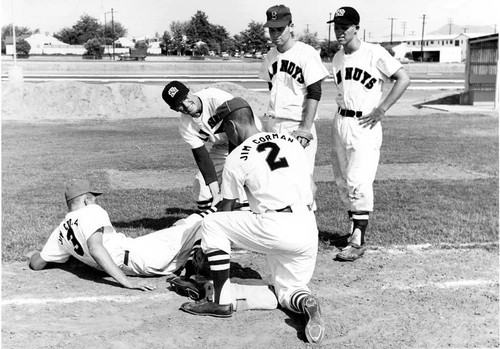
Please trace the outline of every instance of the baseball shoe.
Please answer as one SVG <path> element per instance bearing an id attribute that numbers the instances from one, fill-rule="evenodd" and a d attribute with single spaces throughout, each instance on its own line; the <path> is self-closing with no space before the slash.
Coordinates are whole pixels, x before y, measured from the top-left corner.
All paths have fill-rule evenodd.
<path id="1" fill-rule="evenodd" d="M 336 255 L 336 259 L 342 261 L 354 261 L 362 257 L 367 248 L 364 246 L 359 246 L 352 244 L 350 244 L 344 248 Z"/>
<path id="2" fill-rule="evenodd" d="M 305 298 L 304 303 L 304 308 L 305 314 L 307 318 L 307 323 L 305 329 L 305 334 L 308 342 L 312 344 L 321 344 L 324 337 L 325 330 L 325 326 L 323 321 L 321 317 L 321 312 L 319 302 L 314 296 L 310 295 Z"/>
<path id="3" fill-rule="evenodd" d="M 227 318 L 232 316 L 233 310 L 233 304 L 221 305 L 217 303 L 201 300 L 203 301 L 192 302 L 188 302 L 181 305 L 181 310 L 189 313 L 194 315 L 205 316 L 210 316 L 222 318 Z"/>

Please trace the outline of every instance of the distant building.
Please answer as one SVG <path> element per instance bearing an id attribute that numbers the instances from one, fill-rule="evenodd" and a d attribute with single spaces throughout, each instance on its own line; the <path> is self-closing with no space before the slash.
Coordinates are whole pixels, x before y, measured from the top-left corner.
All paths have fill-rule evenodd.
<path id="1" fill-rule="evenodd" d="M 402 59 L 406 56 L 411 56 L 414 61 L 435 62 L 456 63 L 465 62 L 467 51 L 467 44 L 469 39 L 485 35 L 476 33 L 460 33 L 462 34 L 441 35 L 431 34 L 423 36 L 423 41 L 421 37 L 413 36 L 408 37 L 396 36 L 392 40 L 395 45 L 393 49 L 396 54 L 396 58 Z M 382 38 L 371 38 L 366 41 L 378 43 L 388 43 L 387 37 Z"/>

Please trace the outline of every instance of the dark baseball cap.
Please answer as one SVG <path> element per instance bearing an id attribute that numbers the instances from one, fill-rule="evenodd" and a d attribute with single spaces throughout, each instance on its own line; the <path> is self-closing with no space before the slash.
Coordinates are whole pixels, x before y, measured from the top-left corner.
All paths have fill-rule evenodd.
<path id="1" fill-rule="evenodd" d="M 216 110 L 217 117 L 218 116 L 219 116 L 221 120 L 225 118 L 235 111 L 240 109 L 247 108 L 251 109 L 250 105 L 242 98 L 238 97 L 236 97 L 221 104 Z"/>
<path id="2" fill-rule="evenodd" d="M 288 25 L 292 22 L 292 16 L 289 8 L 283 5 L 277 5 L 273 6 L 266 11 L 267 21 L 264 25 L 264 27 L 269 27 L 273 28 L 280 27 L 284 27 Z"/>
<path id="3" fill-rule="evenodd" d="M 182 83 L 178 81 L 172 81 L 167 84 L 163 90 L 162 95 L 163 100 L 169 105 L 171 109 L 176 109 L 183 101 L 186 97 L 190 90 Z"/>
<path id="4" fill-rule="evenodd" d="M 84 179 L 72 179 L 66 186 L 65 190 L 65 194 L 66 202 L 74 198 L 84 194 L 89 193 L 93 194 L 94 196 L 98 196 L 102 194 L 102 191 L 97 190 L 93 187 L 91 185 L 89 181 Z"/>
<path id="5" fill-rule="evenodd" d="M 335 24 L 344 25 L 359 25 L 360 21 L 360 16 L 359 14 L 354 8 L 350 7 L 340 7 L 335 13 L 333 20 L 326 22 L 330 23 L 334 22 Z"/>

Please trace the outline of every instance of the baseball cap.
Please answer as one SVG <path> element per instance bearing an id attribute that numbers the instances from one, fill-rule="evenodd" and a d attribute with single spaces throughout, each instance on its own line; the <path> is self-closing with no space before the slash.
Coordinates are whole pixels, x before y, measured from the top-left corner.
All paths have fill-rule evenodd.
<path id="1" fill-rule="evenodd" d="M 188 94 L 189 90 L 184 84 L 178 81 L 172 81 L 166 85 L 162 93 L 162 97 L 165 102 L 169 105 L 171 109 L 175 109 L 185 98 Z"/>
<path id="2" fill-rule="evenodd" d="M 273 6 L 266 11 L 267 21 L 264 25 L 264 27 L 270 27 L 274 28 L 279 27 L 284 27 L 290 24 L 292 20 L 292 16 L 289 8 L 283 5 L 277 5 Z"/>
<path id="3" fill-rule="evenodd" d="M 237 110 L 245 108 L 249 108 L 251 109 L 250 105 L 243 99 L 239 97 L 236 97 L 221 104 L 216 110 L 217 117 L 218 116 L 219 116 L 221 120 L 225 118 L 233 112 Z"/>
<path id="4" fill-rule="evenodd" d="M 89 181 L 84 179 L 73 179 L 66 185 L 65 194 L 66 202 L 78 196 L 88 193 L 90 193 L 96 196 L 101 195 L 102 192 L 94 189 L 91 185 Z"/>
<path id="5" fill-rule="evenodd" d="M 353 24 L 358 26 L 360 22 L 360 18 L 359 14 L 354 8 L 350 7 L 340 7 L 335 13 L 333 20 L 326 22 L 330 23 L 334 22 L 335 24 L 344 25 L 349 25 Z"/>

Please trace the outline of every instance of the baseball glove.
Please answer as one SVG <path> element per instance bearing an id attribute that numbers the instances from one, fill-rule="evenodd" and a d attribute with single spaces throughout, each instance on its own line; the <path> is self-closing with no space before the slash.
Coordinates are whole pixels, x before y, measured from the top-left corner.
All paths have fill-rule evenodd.
<path id="1" fill-rule="evenodd" d="M 306 131 L 302 130 L 296 130 L 292 132 L 292 136 L 296 138 L 304 148 L 308 146 L 310 142 L 314 138 L 311 132 Z"/>
<path id="2" fill-rule="evenodd" d="M 177 293 L 182 296 L 186 296 L 196 301 L 207 298 L 207 299 L 211 299 L 213 294 L 213 285 L 209 282 L 200 282 L 193 279 L 182 276 L 175 277 L 171 277 L 166 280 L 170 285 L 171 289 Z"/>

